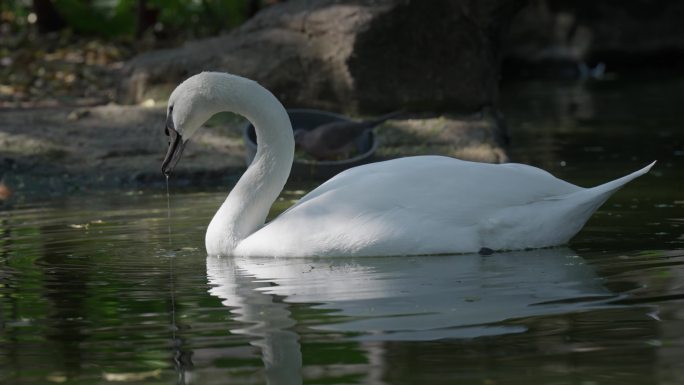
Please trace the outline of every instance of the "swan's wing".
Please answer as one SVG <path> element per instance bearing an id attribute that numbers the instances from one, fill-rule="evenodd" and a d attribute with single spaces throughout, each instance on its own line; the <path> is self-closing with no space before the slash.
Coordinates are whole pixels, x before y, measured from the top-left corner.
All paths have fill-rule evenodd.
<path id="1" fill-rule="evenodd" d="M 525 205 L 557 195 L 564 195 L 582 189 L 533 167 L 513 164 L 497 165 L 469 162 L 438 156 L 424 156 L 399 159 L 371 164 L 351 169 L 339 174 L 305 196 L 295 205 L 241 243 L 240 249 L 268 255 L 288 255 L 299 252 L 303 255 L 330 254 L 354 254 L 358 250 L 373 253 L 376 248 L 387 255 L 388 245 L 401 252 L 420 253 L 432 253 L 446 251 L 445 240 L 454 239 L 465 252 L 477 249 L 472 243 L 478 240 L 477 231 L 481 222 L 496 216 L 498 212 L 507 207 Z"/>
<path id="2" fill-rule="evenodd" d="M 557 178 L 542 169 L 526 165 L 513 163 L 501 164 L 492 164 L 464 161 L 444 156 L 416 156 L 374 163 L 349 169 L 337 175 L 303 197 L 293 208 L 324 195 L 333 194 L 342 198 L 346 196 L 367 195 L 376 192 L 382 194 L 379 199 L 390 199 L 414 203 L 435 197 L 443 199 L 437 204 L 444 205 L 451 201 L 471 200 L 484 202 L 493 200 L 502 205 L 519 204 L 578 191 L 582 188 Z M 425 202 L 429 206 L 433 206 L 435 202 Z M 471 192 L 478 195 L 472 197 Z"/>

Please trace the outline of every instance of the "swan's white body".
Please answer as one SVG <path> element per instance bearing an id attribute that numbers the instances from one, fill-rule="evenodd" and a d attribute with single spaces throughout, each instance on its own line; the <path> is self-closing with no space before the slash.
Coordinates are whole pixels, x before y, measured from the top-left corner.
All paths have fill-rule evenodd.
<path id="1" fill-rule="evenodd" d="M 296 204 L 271 222 L 264 225 L 266 216 L 289 176 L 294 150 L 292 129 L 286 111 L 273 95 L 255 82 L 229 74 L 203 73 L 184 81 L 172 94 L 169 104 L 175 107 L 170 113 L 177 130 L 186 139 L 207 119 L 216 112 L 228 110 L 241 114 L 255 125 L 259 146 L 255 159 L 211 221 L 206 233 L 206 248 L 209 255 L 264 256 L 294 257 L 299 256 L 358 256 L 403 255 L 475 252 L 484 247 L 496 250 L 510 250 L 551 246 L 565 243 L 578 232 L 591 215 L 612 193 L 631 180 L 647 172 L 653 164 L 624 177 L 593 188 L 585 189 L 556 178 L 541 169 L 519 164 L 484 164 L 437 156 L 410 157 L 361 166 L 342 172 L 305 196 Z"/>
<path id="2" fill-rule="evenodd" d="M 610 185 L 584 189 L 558 179 L 540 169 L 519 164 L 498 165 L 469 162 L 441 156 L 419 156 L 399 159 L 353 168 L 338 175 L 305 196 L 293 207 L 242 241 L 235 250 L 235 254 L 252 256 L 349 255 L 405 255 L 473 252 L 485 247 L 497 250 L 512 250 L 543 247 L 564 244 L 577 233 L 595 210 L 621 185 L 646 171 L 642 170 Z"/>

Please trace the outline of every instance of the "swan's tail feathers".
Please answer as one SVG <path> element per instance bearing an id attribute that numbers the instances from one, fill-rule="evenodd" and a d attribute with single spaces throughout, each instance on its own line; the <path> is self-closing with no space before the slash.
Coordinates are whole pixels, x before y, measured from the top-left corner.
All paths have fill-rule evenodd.
<path id="1" fill-rule="evenodd" d="M 620 178 L 589 189 L 592 192 L 597 195 L 611 194 L 620 188 L 627 183 L 649 172 L 651 168 L 655 165 L 656 160 L 645 167 L 621 178 Z"/>
<path id="2" fill-rule="evenodd" d="M 584 210 L 587 214 L 586 220 L 599 207 L 615 192 L 627 183 L 648 172 L 656 162 L 655 161 L 643 168 L 625 176 L 600 185 L 592 188 L 587 188 L 571 194 L 564 196 L 571 204 L 575 206 L 574 210 Z"/>
<path id="3" fill-rule="evenodd" d="M 592 188 L 583 189 L 569 194 L 547 198 L 544 201 L 548 202 L 553 201 L 553 206 L 540 206 L 539 215 L 540 218 L 547 218 L 542 222 L 547 228 L 549 224 L 564 223 L 564 225 L 558 228 L 558 232 L 553 239 L 543 241 L 546 245 L 551 245 L 565 243 L 579 231 L 594 213 L 614 192 L 627 183 L 636 178 L 648 172 L 656 162 L 654 162 L 641 169 L 623 177 Z"/>

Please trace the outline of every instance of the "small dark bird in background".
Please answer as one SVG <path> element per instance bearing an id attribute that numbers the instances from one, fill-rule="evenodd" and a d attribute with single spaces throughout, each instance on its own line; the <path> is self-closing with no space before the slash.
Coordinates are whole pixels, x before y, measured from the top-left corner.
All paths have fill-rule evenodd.
<path id="1" fill-rule="evenodd" d="M 333 122 L 321 125 L 310 130 L 300 129 L 294 130 L 295 144 L 308 154 L 318 160 L 337 160 L 354 151 L 355 140 L 366 131 L 370 130 L 388 120 L 401 114 L 403 111 L 397 111 L 372 119 L 359 122 L 355 121 L 343 121 Z"/>

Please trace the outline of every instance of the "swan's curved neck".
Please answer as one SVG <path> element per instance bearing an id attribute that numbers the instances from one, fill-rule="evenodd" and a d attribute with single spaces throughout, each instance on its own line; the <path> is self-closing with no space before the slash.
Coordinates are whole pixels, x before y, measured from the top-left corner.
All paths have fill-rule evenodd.
<path id="1" fill-rule="evenodd" d="M 208 253 L 212 255 L 230 255 L 242 240 L 263 226 L 271 206 L 282 190 L 291 170 L 294 153 L 294 140 L 291 124 L 287 113 L 282 105 L 273 94 L 253 81 L 237 77 L 226 78 L 226 83 L 216 86 L 217 104 L 224 104 L 223 109 L 237 113 L 248 119 L 255 127 L 258 145 L 257 153 L 252 163 L 232 190 L 208 226 L 205 242 Z"/>

